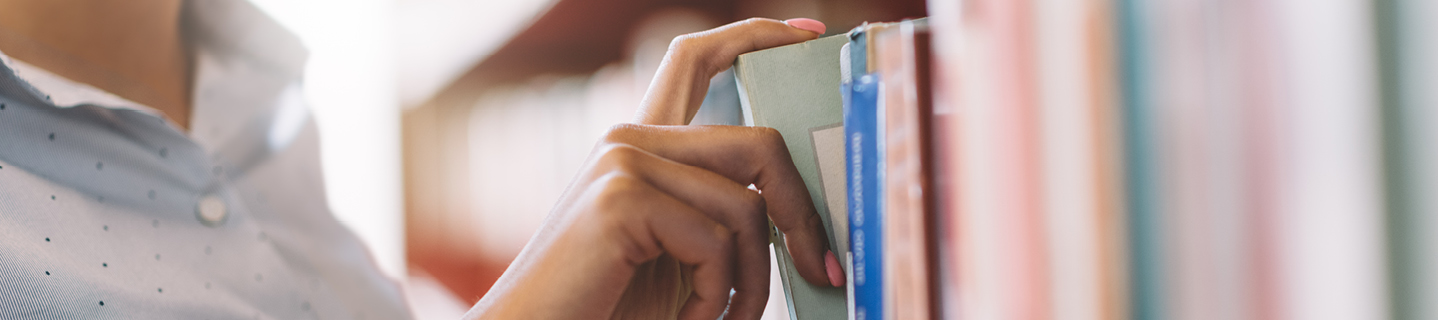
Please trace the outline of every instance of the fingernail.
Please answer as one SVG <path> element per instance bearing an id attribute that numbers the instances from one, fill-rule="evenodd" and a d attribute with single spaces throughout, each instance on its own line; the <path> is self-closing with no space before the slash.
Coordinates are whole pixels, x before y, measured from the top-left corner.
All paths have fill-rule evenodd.
<path id="1" fill-rule="evenodd" d="M 784 22 L 792 27 L 816 33 L 821 35 L 825 33 L 826 27 L 823 23 L 813 19 L 805 18 L 796 18 L 787 20 Z"/>
<path id="2" fill-rule="evenodd" d="M 837 287 L 842 287 L 845 283 L 845 278 L 841 269 L 838 261 L 832 251 L 827 251 L 825 257 L 825 265 L 827 274 L 832 286 Z"/>

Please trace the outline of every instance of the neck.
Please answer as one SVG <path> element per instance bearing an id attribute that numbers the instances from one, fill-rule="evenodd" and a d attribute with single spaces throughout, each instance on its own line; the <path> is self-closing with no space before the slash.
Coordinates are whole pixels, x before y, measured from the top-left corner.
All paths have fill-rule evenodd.
<path id="1" fill-rule="evenodd" d="M 78 82 L 84 83 L 158 110 L 183 127 L 188 127 L 190 113 L 191 67 L 188 51 L 184 45 L 179 25 L 182 0 L 109 0 L 61 1 L 0 0 L 0 50 L 15 58 Z"/>

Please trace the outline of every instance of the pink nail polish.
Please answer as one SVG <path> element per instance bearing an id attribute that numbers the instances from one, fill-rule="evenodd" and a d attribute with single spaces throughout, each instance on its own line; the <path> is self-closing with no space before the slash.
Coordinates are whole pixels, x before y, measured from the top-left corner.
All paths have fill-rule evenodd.
<path id="1" fill-rule="evenodd" d="M 827 275 L 832 286 L 837 287 L 845 286 L 845 278 L 842 270 L 835 256 L 832 251 L 827 251 L 825 255 L 825 266 Z"/>
<path id="2" fill-rule="evenodd" d="M 824 34 L 826 27 L 823 23 L 813 19 L 803 18 L 788 19 L 784 22 L 792 27 L 820 34 Z"/>

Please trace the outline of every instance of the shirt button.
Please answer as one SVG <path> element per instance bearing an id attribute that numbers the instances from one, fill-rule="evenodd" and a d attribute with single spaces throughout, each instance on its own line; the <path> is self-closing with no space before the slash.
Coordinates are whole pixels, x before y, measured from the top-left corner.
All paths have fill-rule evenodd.
<path id="1" fill-rule="evenodd" d="M 217 226 L 223 223 L 227 216 L 228 212 L 226 203 L 218 196 L 211 194 L 200 199 L 196 206 L 196 214 L 198 219 L 204 224 L 208 226 Z"/>

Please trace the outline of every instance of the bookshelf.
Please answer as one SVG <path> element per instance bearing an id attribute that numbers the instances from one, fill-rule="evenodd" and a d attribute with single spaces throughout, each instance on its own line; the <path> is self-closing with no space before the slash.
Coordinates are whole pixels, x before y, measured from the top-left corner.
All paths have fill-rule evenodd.
<path id="1" fill-rule="evenodd" d="M 830 35 L 846 31 L 862 22 L 928 16 L 931 37 L 928 91 L 933 99 L 923 145 L 933 153 L 920 160 L 933 171 L 913 178 L 930 180 L 926 251 L 938 270 L 927 279 L 934 312 L 919 317 L 954 319 L 1434 319 L 1438 251 L 1428 235 L 1437 229 L 1432 193 L 1438 189 L 1432 128 L 1438 128 L 1433 91 L 1438 37 L 1438 6 L 1417 0 L 1327 1 L 1122 0 L 820 1 L 777 4 L 762 2 L 605 1 L 563 1 L 433 100 L 406 115 L 406 170 L 412 229 L 475 218 L 495 209 L 541 216 L 547 205 L 509 207 L 466 200 L 476 193 L 503 187 L 529 192 L 525 201 L 555 196 L 581 156 L 560 150 L 580 149 L 609 123 L 627 118 L 652 73 L 654 51 L 625 36 L 633 30 L 664 24 L 669 32 L 644 33 L 652 40 L 749 16 L 815 17 L 828 23 Z M 472 260 L 418 262 L 424 268 L 457 270 L 451 288 L 478 296 L 487 278 L 472 270 L 504 267 L 506 253 L 474 252 Z M 544 181 L 489 185 L 483 165 L 501 162 L 540 164 L 517 170 Z M 411 261 L 423 261 L 460 229 L 439 232 L 410 232 L 440 239 L 411 239 Z M 475 126 L 507 126 L 529 143 L 495 142 L 506 131 L 485 131 Z M 658 8 L 675 8 L 692 19 L 651 19 Z M 477 120 L 476 114 L 515 121 Z"/>

